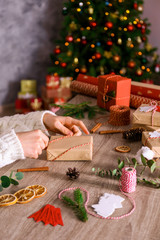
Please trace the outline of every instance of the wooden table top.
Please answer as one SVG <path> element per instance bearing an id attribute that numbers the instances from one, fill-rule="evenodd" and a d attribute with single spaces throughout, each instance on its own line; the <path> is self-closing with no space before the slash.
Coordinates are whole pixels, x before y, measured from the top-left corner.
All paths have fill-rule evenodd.
<path id="1" fill-rule="evenodd" d="M 159 221 L 160 207 L 160 190 L 144 185 L 138 185 L 135 192 L 129 195 L 134 198 L 136 204 L 136 208 L 132 215 L 119 220 L 111 220 L 101 219 L 88 215 L 88 221 L 84 223 L 77 219 L 72 210 L 65 206 L 63 202 L 58 199 L 58 193 L 65 188 L 74 187 L 82 187 L 91 193 L 88 208 L 92 211 L 91 205 L 98 203 L 99 197 L 106 192 L 116 194 L 126 199 L 122 202 L 123 208 L 115 210 L 113 216 L 119 216 L 129 212 L 132 208 L 131 201 L 120 192 L 117 179 L 111 178 L 102 178 L 96 175 L 92 172 L 92 168 L 113 169 L 117 167 L 117 159 L 133 158 L 142 145 L 141 142 L 129 142 L 122 138 L 122 134 L 99 135 L 97 132 L 93 134 L 94 145 L 93 160 L 88 162 L 50 162 L 46 160 L 46 152 L 43 153 L 38 160 L 29 159 L 16 161 L 16 162 L 0 169 L 0 176 L 5 175 L 9 176 L 10 172 L 19 168 L 29 168 L 46 166 L 50 167 L 48 172 L 28 172 L 24 173 L 24 178 L 20 181 L 18 186 L 11 186 L 3 191 L 1 195 L 7 193 L 14 193 L 20 189 L 24 188 L 30 185 L 39 184 L 43 185 L 47 187 L 47 195 L 33 200 L 27 204 L 16 204 L 9 207 L 4 207 L 0 209 L 0 220 L 1 226 L 0 235 L 0 239 L 5 240 L 12 239 L 21 240 L 39 239 L 56 240 L 73 240 L 77 239 L 84 240 L 99 240 L 103 239 L 110 240 L 118 239 L 133 240 L 137 239 L 152 240 L 160 239 L 160 225 Z M 57 225 L 56 228 L 49 224 L 44 226 L 43 222 L 36 223 L 33 219 L 26 218 L 47 204 L 51 204 L 62 209 L 61 210 L 64 226 Z M 76 167 L 80 173 L 80 177 L 74 181 L 67 179 L 66 172 L 69 167 Z M 96 99 L 78 95 L 69 102 L 74 103 L 79 103 L 85 101 L 90 101 L 94 106 L 96 103 Z M 131 147 L 131 152 L 127 153 L 119 153 L 114 150 L 116 146 L 125 144 Z M 83 120 L 89 130 L 96 124 L 93 120 L 88 120 L 87 117 Z M 111 129 L 116 129 L 113 126 L 105 125 L 100 130 Z M 127 129 L 131 126 L 127 126 L 122 129 Z M 57 114 L 62 114 L 60 110 Z"/>

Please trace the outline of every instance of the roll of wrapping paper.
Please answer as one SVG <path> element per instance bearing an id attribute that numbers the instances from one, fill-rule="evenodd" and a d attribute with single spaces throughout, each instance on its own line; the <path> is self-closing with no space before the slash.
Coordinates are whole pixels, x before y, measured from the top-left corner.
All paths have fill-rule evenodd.
<path id="1" fill-rule="evenodd" d="M 77 93 L 80 93 L 88 96 L 95 97 L 96 99 L 98 91 L 98 86 L 95 86 L 95 85 L 82 82 L 76 80 L 70 83 L 72 84 L 70 86 L 71 90 Z"/>
<path id="2" fill-rule="evenodd" d="M 130 101 L 130 107 L 134 108 L 138 108 L 141 104 L 148 104 L 154 101 L 155 102 L 159 105 L 160 105 L 160 101 L 155 100 L 150 98 L 140 96 L 131 94 Z"/>
<path id="3" fill-rule="evenodd" d="M 109 118 L 108 123 L 115 126 L 120 126 L 129 125 L 130 123 L 130 108 L 126 106 L 114 105 L 113 104 L 110 108 L 110 114 Z"/>
<path id="4" fill-rule="evenodd" d="M 96 98 L 98 93 L 98 86 L 92 84 L 81 82 L 76 80 L 72 82 L 70 87 L 72 91 L 89 96 L 94 97 Z M 147 104 L 153 101 L 157 102 L 158 105 L 160 105 L 160 101 L 154 100 L 149 98 L 136 95 L 131 94 L 130 99 L 130 107 L 134 108 L 138 108 L 141 104 Z"/>

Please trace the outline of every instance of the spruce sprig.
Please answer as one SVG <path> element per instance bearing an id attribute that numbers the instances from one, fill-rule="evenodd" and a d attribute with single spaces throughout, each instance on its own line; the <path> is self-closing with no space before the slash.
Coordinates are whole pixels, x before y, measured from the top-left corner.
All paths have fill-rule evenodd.
<path id="1" fill-rule="evenodd" d="M 158 167 L 155 160 L 146 160 L 146 159 L 142 154 L 141 157 L 142 165 L 138 163 L 136 159 L 134 158 L 130 159 L 126 158 L 126 161 L 118 159 L 118 167 L 112 170 L 111 169 L 107 170 L 102 169 L 98 168 L 97 170 L 94 168 L 92 168 L 92 171 L 97 175 L 101 177 L 114 177 L 118 179 L 120 179 L 120 178 L 122 174 L 122 168 L 126 166 L 126 162 L 127 164 L 127 166 L 132 166 L 136 169 L 137 168 L 141 168 L 141 170 L 138 177 L 137 178 L 137 183 L 144 183 L 152 186 L 158 188 L 160 188 L 160 180 L 158 180 L 160 177 L 159 175 L 158 179 L 154 179 L 154 178 L 150 180 L 143 177 L 143 174 L 147 168 L 151 170 L 150 171 L 152 174 Z"/>
<path id="2" fill-rule="evenodd" d="M 105 109 L 100 108 L 97 106 L 89 106 L 90 102 L 83 102 L 79 104 L 64 103 L 66 104 L 60 105 L 56 104 L 52 104 L 52 106 L 59 107 L 64 110 L 65 110 L 64 115 L 65 116 L 74 116 L 76 118 L 80 119 L 84 118 L 84 113 L 87 112 L 88 112 L 88 119 L 93 119 L 97 113 L 103 114 L 105 111 Z"/>
<path id="3" fill-rule="evenodd" d="M 85 208 L 84 205 L 83 197 L 81 192 L 79 188 L 75 190 L 74 191 L 74 201 L 70 198 L 66 196 L 63 196 L 62 198 L 65 204 L 73 209 L 75 213 L 79 220 L 84 221 L 82 222 L 86 222 L 88 219 L 87 213 Z"/>

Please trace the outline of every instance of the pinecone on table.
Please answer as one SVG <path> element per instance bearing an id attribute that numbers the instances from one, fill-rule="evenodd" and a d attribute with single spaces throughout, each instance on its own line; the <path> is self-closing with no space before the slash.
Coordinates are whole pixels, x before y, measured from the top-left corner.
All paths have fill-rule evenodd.
<path id="1" fill-rule="evenodd" d="M 136 127 L 138 128 L 132 128 L 128 130 L 123 132 L 123 138 L 128 139 L 126 140 L 139 141 L 142 139 L 142 133 L 145 129 L 141 127 Z"/>
<path id="2" fill-rule="evenodd" d="M 72 170 L 72 168 L 68 168 L 68 172 L 67 170 L 66 174 L 70 179 L 77 179 L 78 178 L 80 174 L 78 170 L 74 167 Z"/>

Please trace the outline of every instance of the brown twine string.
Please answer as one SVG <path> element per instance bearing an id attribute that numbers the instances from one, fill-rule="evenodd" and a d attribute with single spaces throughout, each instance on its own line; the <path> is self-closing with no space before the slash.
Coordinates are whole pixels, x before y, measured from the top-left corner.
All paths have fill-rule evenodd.
<path id="1" fill-rule="evenodd" d="M 106 125 L 108 123 L 114 126 L 120 126 L 129 125 L 130 123 L 130 108 L 126 106 L 116 105 L 112 105 L 110 108 L 110 115 L 107 115 L 101 116 L 95 119 L 95 121 L 96 125 L 89 131 L 92 133 L 96 132 L 102 125 Z M 107 117 L 107 120 L 103 122 L 98 121 L 101 119 L 106 119 Z"/>
<path id="2" fill-rule="evenodd" d="M 110 116 L 108 122 L 108 123 L 112 125 L 117 126 L 129 125 L 130 123 L 130 108 L 126 106 L 112 105 L 110 108 Z"/>

